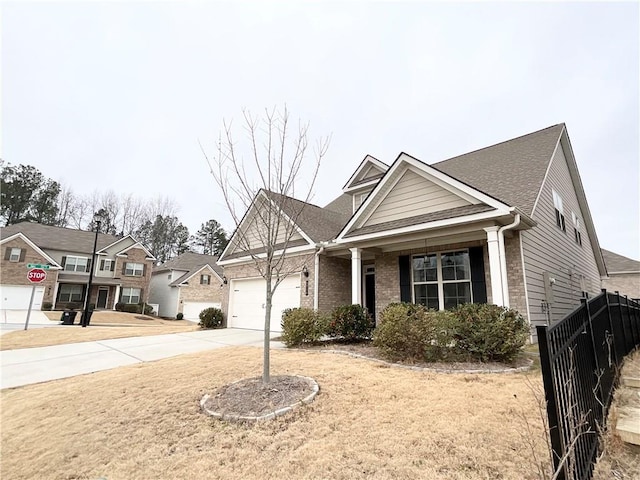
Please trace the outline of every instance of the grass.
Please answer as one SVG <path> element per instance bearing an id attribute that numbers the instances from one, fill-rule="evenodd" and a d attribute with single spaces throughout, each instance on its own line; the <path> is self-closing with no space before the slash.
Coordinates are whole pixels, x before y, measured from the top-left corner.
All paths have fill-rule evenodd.
<path id="1" fill-rule="evenodd" d="M 163 320 L 158 318 L 119 312 L 94 312 L 89 327 L 83 328 L 77 325 L 67 326 L 40 328 L 33 328 L 27 331 L 21 330 L 10 332 L 0 336 L 0 350 L 8 350 L 56 345 L 89 341 L 95 341 L 136 336 L 144 336 L 186 332 L 196 330 L 200 327 L 188 321 Z M 45 312 L 50 319 L 59 320 L 61 312 Z"/>
<path id="2" fill-rule="evenodd" d="M 181 479 L 204 478 L 245 479 L 257 478 L 396 479 L 536 479 L 531 449 L 542 459 L 546 459 L 545 436 L 530 383 L 540 387 L 539 372 L 524 374 L 437 374 L 391 368 L 366 360 L 309 351 L 272 350 L 272 374 L 299 374 L 313 377 L 320 385 L 320 393 L 313 403 L 273 421 L 252 426 L 223 423 L 202 414 L 198 405 L 202 396 L 234 380 L 260 375 L 262 349 L 248 347 L 221 349 L 0 392 L 2 422 L 0 471 L 2 478 L 23 479 Z"/>

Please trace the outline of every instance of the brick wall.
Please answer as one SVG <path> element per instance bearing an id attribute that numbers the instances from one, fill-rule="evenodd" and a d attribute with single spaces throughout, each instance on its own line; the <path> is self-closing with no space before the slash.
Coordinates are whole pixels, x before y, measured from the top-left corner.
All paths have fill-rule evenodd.
<path id="1" fill-rule="evenodd" d="M 634 298 L 635 299 L 640 298 L 640 274 L 636 273 L 631 273 L 629 274 L 610 274 L 610 278 L 602 280 L 602 288 L 605 288 L 607 291 L 612 292 L 618 291 L 622 295 L 626 295 L 630 298 Z"/>
<path id="2" fill-rule="evenodd" d="M 183 305 L 185 301 L 201 302 L 222 303 L 223 292 L 224 290 L 221 286 L 222 283 L 218 277 L 214 275 L 211 271 L 205 268 L 188 280 L 188 286 L 184 286 L 180 287 L 180 299 L 178 312 L 183 312 Z M 209 275 L 210 279 L 210 285 L 200 283 L 201 275 Z"/>
<path id="3" fill-rule="evenodd" d="M 511 237 L 505 236 L 505 250 L 507 269 L 507 276 L 509 291 L 509 298 L 510 308 L 517 310 L 523 317 L 527 318 L 526 292 L 525 290 L 523 266 L 520 245 L 520 234 L 516 230 Z"/>
<path id="4" fill-rule="evenodd" d="M 145 259 L 147 254 L 141 248 L 132 248 L 126 252 L 127 257 L 116 257 L 116 264 L 114 268 L 114 278 L 119 279 L 122 281 L 121 292 L 123 288 L 141 288 L 141 300 L 147 301 L 149 294 L 149 283 L 150 283 L 153 261 Z M 124 274 L 124 267 L 126 263 L 138 263 L 146 265 L 143 276 L 128 276 Z M 92 297 L 97 294 L 97 290 L 92 292 Z M 95 303 L 95 297 L 90 301 Z M 121 299 L 113 299 L 117 302 Z M 108 302 L 111 304 L 111 300 Z"/>
<path id="5" fill-rule="evenodd" d="M 319 295 L 318 310 L 325 312 L 329 312 L 337 306 L 351 304 L 351 260 L 342 258 L 320 255 L 319 278 L 319 286 L 318 291 Z"/>
<path id="6" fill-rule="evenodd" d="M 46 264 L 49 262 L 39 254 L 26 242 L 21 238 L 17 238 L 3 244 L 0 253 L 0 283 L 7 285 L 33 285 L 27 278 L 28 269 L 26 265 L 30 263 L 37 264 Z M 53 297 L 58 274 L 58 270 L 47 270 L 47 278 L 40 285 L 45 286 L 43 302 L 53 302 Z M 6 248 L 16 248 L 25 249 L 24 259 L 20 262 L 12 262 L 4 260 Z"/>

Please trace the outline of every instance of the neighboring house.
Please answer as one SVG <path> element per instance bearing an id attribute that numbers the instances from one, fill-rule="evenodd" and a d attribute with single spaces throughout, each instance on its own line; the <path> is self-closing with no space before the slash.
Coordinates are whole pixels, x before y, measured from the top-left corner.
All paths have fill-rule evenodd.
<path id="1" fill-rule="evenodd" d="M 215 264 L 218 258 L 214 256 L 187 252 L 180 255 L 154 268 L 152 273 L 151 284 L 150 303 L 159 305 L 159 317 L 175 318 L 178 313 L 183 313 L 184 318 L 191 320 L 199 320 L 199 314 L 203 309 L 211 307 L 221 307 L 223 277 L 222 268 Z"/>
<path id="2" fill-rule="evenodd" d="M 375 317 L 391 302 L 412 302 L 443 310 L 467 302 L 487 302 L 518 309 L 533 325 L 558 321 L 580 304 L 581 297 L 598 294 L 606 270 L 565 125 L 561 124 L 430 165 L 402 152 L 390 166 L 367 155 L 345 185 L 340 196 L 323 208 L 291 199 L 283 206 L 284 219 L 297 218 L 296 231 L 287 251 L 287 266 L 294 272 L 278 287 L 273 300 L 272 330 L 280 330 L 279 317 L 283 308 L 303 306 L 327 311 L 340 304 L 364 304 Z M 259 328 L 263 325 L 264 283 L 242 245 L 240 233 L 251 229 L 252 210 L 248 211 L 219 261 L 229 282 L 223 304 L 229 327 Z M 251 209 L 280 197 L 262 189 Z"/>
<path id="3" fill-rule="evenodd" d="M 607 269 L 608 278 L 603 278 L 602 283 L 602 287 L 611 292 L 617 291 L 622 295 L 626 295 L 630 298 L 635 299 L 640 299 L 640 261 L 634 260 L 612 252 L 602 249 L 602 252 Z"/>
<path id="4" fill-rule="evenodd" d="M 0 228 L 0 243 L 3 254 L 1 262 L 0 293 L 1 309 L 27 309 L 32 291 L 27 276 L 27 264 L 47 264 L 51 267 L 43 284 L 37 287 L 33 308 L 40 308 L 44 302 L 63 308 L 71 303 L 83 304 L 89 278 L 89 272 L 93 269 L 93 278 L 90 302 L 95 304 L 95 309 L 114 309 L 117 302 L 136 304 L 147 299 L 148 289 L 154 258 L 147 248 L 130 236 L 121 237 L 98 233 L 95 265 L 91 264 L 95 232 L 56 227 L 27 222 Z"/>

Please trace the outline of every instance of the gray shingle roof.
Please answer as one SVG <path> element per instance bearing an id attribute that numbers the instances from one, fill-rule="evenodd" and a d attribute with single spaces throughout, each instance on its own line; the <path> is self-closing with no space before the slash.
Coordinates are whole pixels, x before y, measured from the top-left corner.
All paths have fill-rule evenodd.
<path id="1" fill-rule="evenodd" d="M 605 262 L 608 273 L 613 274 L 621 272 L 636 272 L 640 273 L 640 262 L 604 249 L 601 249 Z"/>
<path id="2" fill-rule="evenodd" d="M 493 207 L 483 204 L 469 205 L 420 215 L 363 227 L 349 232 L 345 237 L 346 238 L 400 228 L 435 221 L 459 217 L 488 211 L 495 210 Z"/>
<path id="3" fill-rule="evenodd" d="M 221 278 L 223 275 L 223 269 L 216 264 L 218 256 L 208 255 L 190 252 L 186 252 L 173 258 L 154 268 L 154 273 L 171 270 L 186 270 L 187 272 L 186 276 L 187 278 L 199 270 L 205 265 L 209 265 Z"/>
<path id="4" fill-rule="evenodd" d="M 342 215 L 346 219 L 344 223 L 345 223 L 349 220 L 353 213 L 353 203 L 352 196 L 344 193 L 323 207 L 326 210 L 336 212 Z"/>
<path id="5" fill-rule="evenodd" d="M 46 249 L 91 254 L 93 250 L 93 245 L 95 237 L 95 232 L 43 225 L 37 223 L 27 222 L 20 223 L 0 228 L 0 237 L 3 239 L 11 236 L 17 233 L 22 233 L 38 246 L 42 249 Z M 99 250 L 119 240 L 119 237 L 105 234 L 98 234 L 97 248 Z"/>
<path id="6" fill-rule="evenodd" d="M 436 163 L 431 166 L 511 206 L 519 207 L 526 215 L 531 215 L 537 195 L 542 185 L 547 168 L 565 125 L 559 124 L 520 137 Z"/>

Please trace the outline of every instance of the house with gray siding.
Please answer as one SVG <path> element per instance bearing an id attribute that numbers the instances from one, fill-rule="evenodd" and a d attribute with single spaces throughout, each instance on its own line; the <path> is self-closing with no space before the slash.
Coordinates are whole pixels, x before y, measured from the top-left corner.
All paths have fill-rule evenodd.
<path id="1" fill-rule="evenodd" d="M 580 304 L 581 298 L 598 294 L 606 269 L 565 124 L 560 124 L 446 160 L 430 164 L 403 152 L 389 166 L 368 154 L 343 186 L 341 194 L 323 208 L 261 190 L 238 230 L 245 233 L 253 228 L 249 220 L 265 202 L 278 203 L 286 228 L 295 229 L 295 239 L 285 247 L 289 273 L 282 291 L 275 291 L 273 319 L 278 319 L 284 308 L 303 306 L 327 311 L 337 305 L 351 303 L 364 305 L 376 319 L 389 303 L 403 301 L 423 304 L 435 309 L 449 309 L 463 303 L 491 303 L 516 309 L 534 325 L 558 321 Z M 230 327 L 261 328 L 264 302 L 264 281 L 258 274 L 250 254 L 258 247 L 239 240 L 252 236 L 236 232 L 219 260 L 227 280 L 223 305 Z M 272 329 L 278 330 L 279 321 L 271 321 Z"/>

